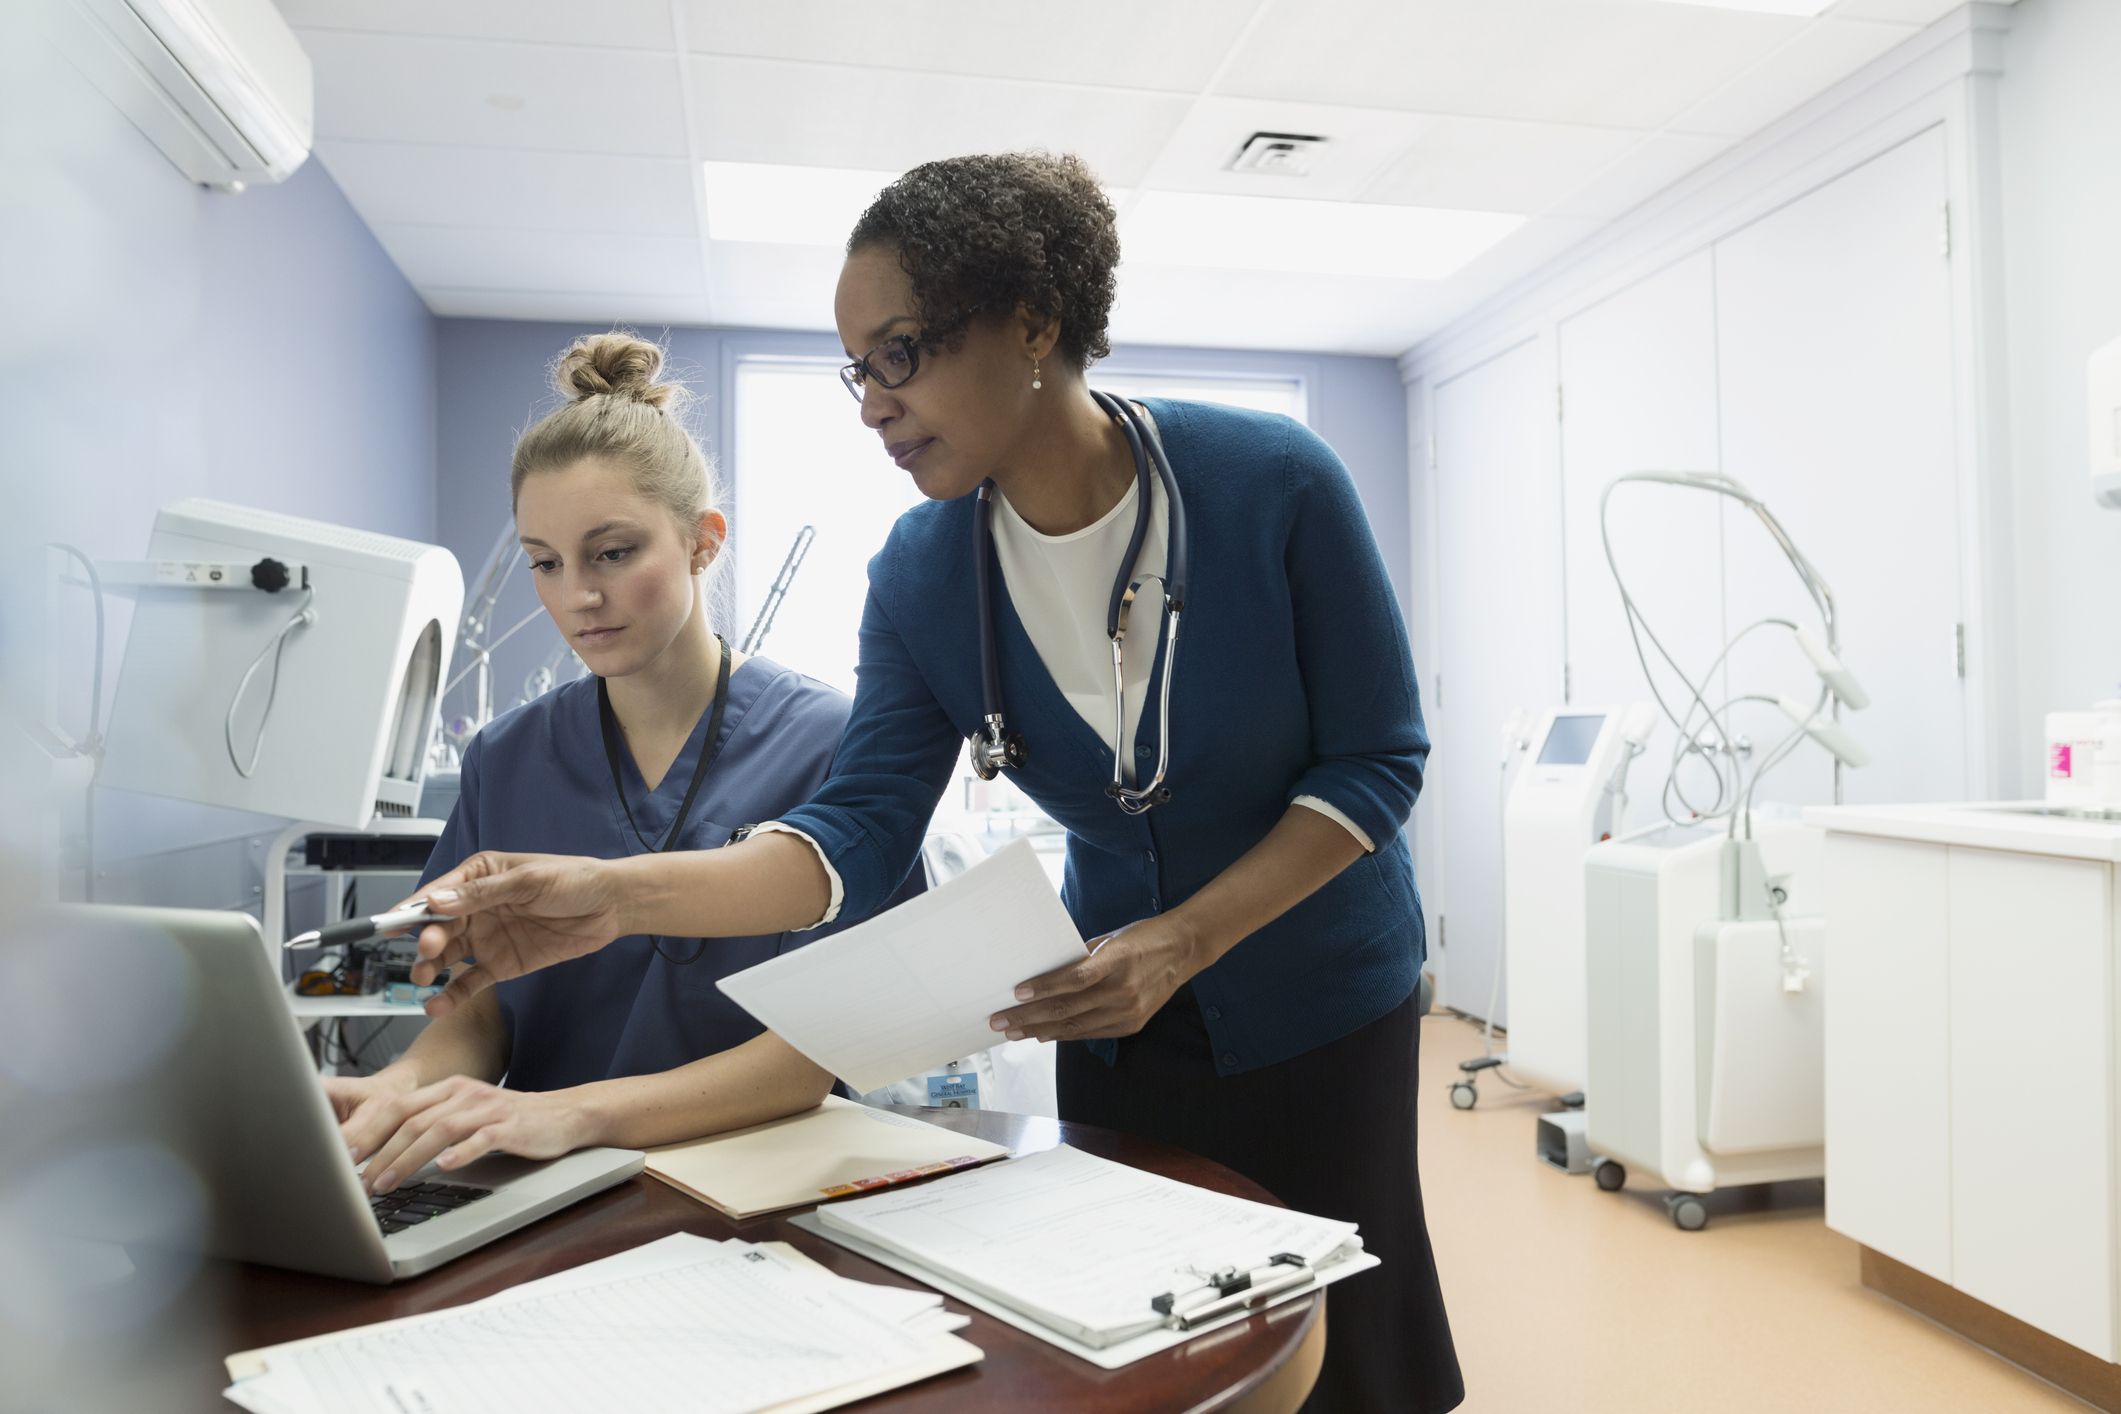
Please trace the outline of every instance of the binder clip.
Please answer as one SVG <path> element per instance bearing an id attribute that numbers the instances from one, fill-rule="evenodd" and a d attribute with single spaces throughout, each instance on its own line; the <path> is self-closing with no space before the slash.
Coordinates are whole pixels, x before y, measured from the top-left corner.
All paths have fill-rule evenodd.
<path id="1" fill-rule="evenodd" d="M 1224 1268 L 1209 1274 L 1200 1287 L 1182 1292 L 1167 1292 L 1152 1299 L 1151 1306 L 1162 1317 L 1167 1328 L 1184 1331 L 1231 1312 L 1262 1308 L 1275 1296 L 1315 1283 L 1316 1272 L 1302 1255 L 1284 1252 L 1276 1255 L 1263 1267 L 1256 1269 Z"/>

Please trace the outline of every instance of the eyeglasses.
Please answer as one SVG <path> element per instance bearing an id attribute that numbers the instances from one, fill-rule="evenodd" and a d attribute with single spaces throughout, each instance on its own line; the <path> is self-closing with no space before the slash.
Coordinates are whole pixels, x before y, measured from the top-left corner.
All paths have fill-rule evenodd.
<path id="1" fill-rule="evenodd" d="M 839 369 L 840 379 L 857 402 L 863 398 L 866 386 L 872 379 L 880 388 L 895 389 L 910 380 L 918 370 L 920 362 L 918 335 L 903 334 L 884 340 L 868 353 Z"/>

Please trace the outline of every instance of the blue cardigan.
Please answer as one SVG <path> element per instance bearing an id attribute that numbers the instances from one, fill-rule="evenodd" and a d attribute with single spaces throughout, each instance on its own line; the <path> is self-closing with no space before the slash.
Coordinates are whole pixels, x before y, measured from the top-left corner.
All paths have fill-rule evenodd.
<path id="1" fill-rule="evenodd" d="M 1315 796 L 1347 814 L 1377 847 L 1280 918 L 1249 936 L 1191 982 L 1223 1075 L 1274 1064 L 1339 1038 L 1392 1010 L 1413 991 L 1424 954 L 1422 915 L 1403 827 L 1418 795 L 1428 746 L 1403 619 L 1349 474 L 1327 443 L 1288 417 L 1193 403 L 1148 400 L 1185 501 L 1191 544 L 1190 588 L 1176 657 L 1168 804 L 1128 817 L 1103 793 L 1112 765 L 1106 741 L 1067 702 L 1040 660 L 993 567 L 999 667 L 1008 722 L 1026 738 L 1028 761 L 1011 779 L 1068 831 L 1063 900 L 1087 939 L 1179 905 L 1257 844 L 1299 795 Z M 861 916 L 881 906 L 907 872 L 965 740 L 981 719 L 979 635 L 971 551 L 973 497 L 908 510 L 870 565 L 853 710 L 825 786 L 782 820 L 814 838 L 843 880 L 845 909 Z M 1136 746 L 1140 776 L 1153 769 L 1158 722 L 1145 710 Z M 1115 1046 L 1088 1043 L 1109 1061 Z"/>

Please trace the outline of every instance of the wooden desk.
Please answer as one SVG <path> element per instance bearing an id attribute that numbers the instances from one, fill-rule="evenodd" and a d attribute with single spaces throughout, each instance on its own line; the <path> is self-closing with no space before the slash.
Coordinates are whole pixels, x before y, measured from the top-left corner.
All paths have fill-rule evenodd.
<path id="1" fill-rule="evenodd" d="M 427 1275 L 384 1288 L 254 1266 L 210 1263 L 209 1287 L 219 1287 L 226 1300 L 226 1348 L 201 1352 L 195 1409 L 227 1411 L 221 1358 L 229 1353 L 368 1323 L 451 1307 L 681 1231 L 716 1239 L 788 1242 L 836 1273 L 874 1283 L 917 1288 L 919 1283 L 790 1226 L 784 1212 L 737 1223 L 643 1174 Z M 1246 1414 L 1291 1414 L 1314 1384 L 1325 1344 L 1324 1292 L 1288 1303 L 1116 1371 L 1103 1370 L 975 1309 L 948 1302 L 973 1318 L 961 1335 L 986 1353 L 979 1364 L 858 1405 L 864 1411 L 1084 1410 L 1113 1411 L 1231 1410 Z M 1206 1188 L 1259 1201 L 1277 1201 L 1265 1190 L 1218 1164 L 1163 1144 L 1086 1126 L 980 1111 L 908 1110 L 922 1118 L 1029 1154 L 1061 1143 Z"/>

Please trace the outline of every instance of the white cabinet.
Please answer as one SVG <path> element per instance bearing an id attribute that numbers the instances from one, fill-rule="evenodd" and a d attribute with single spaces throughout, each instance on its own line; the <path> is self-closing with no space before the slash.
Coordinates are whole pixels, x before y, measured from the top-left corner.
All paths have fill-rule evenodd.
<path id="1" fill-rule="evenodd" d="M 1827 1225 L 1943 1282 L 1952 1280 L 1948 866 L 1947 850 L 1901 841 L 1829 833 L 1824 858 L 1825 908 L 1835 972 L 1825 1008 L 1827 1193 Z"/>
<path id="2" fill-rule="evenodd" d="M 1847 808 L 1807 816 L 1826 828 L 1827 919 L 1835 970 L 1826 1017 L 1827 1220 L 1852 1239 L 2107 1362 L 2121 1353 L 2121 1231 L 2117 1231 L 2117 1024 L 2116 951 L 2121 935 L 2121 822 L 2074 821 L 1988 808 Z"/>
<path id="3" fill-rule="evenodd" d="M 1950 849 L 1952 1177 L 1953 1284 L 1970 1295 L 2110 1361 L 2116 1360 L 2114 1169 L 2113 867 L 2102 863 L 1954 847 Z"/>

